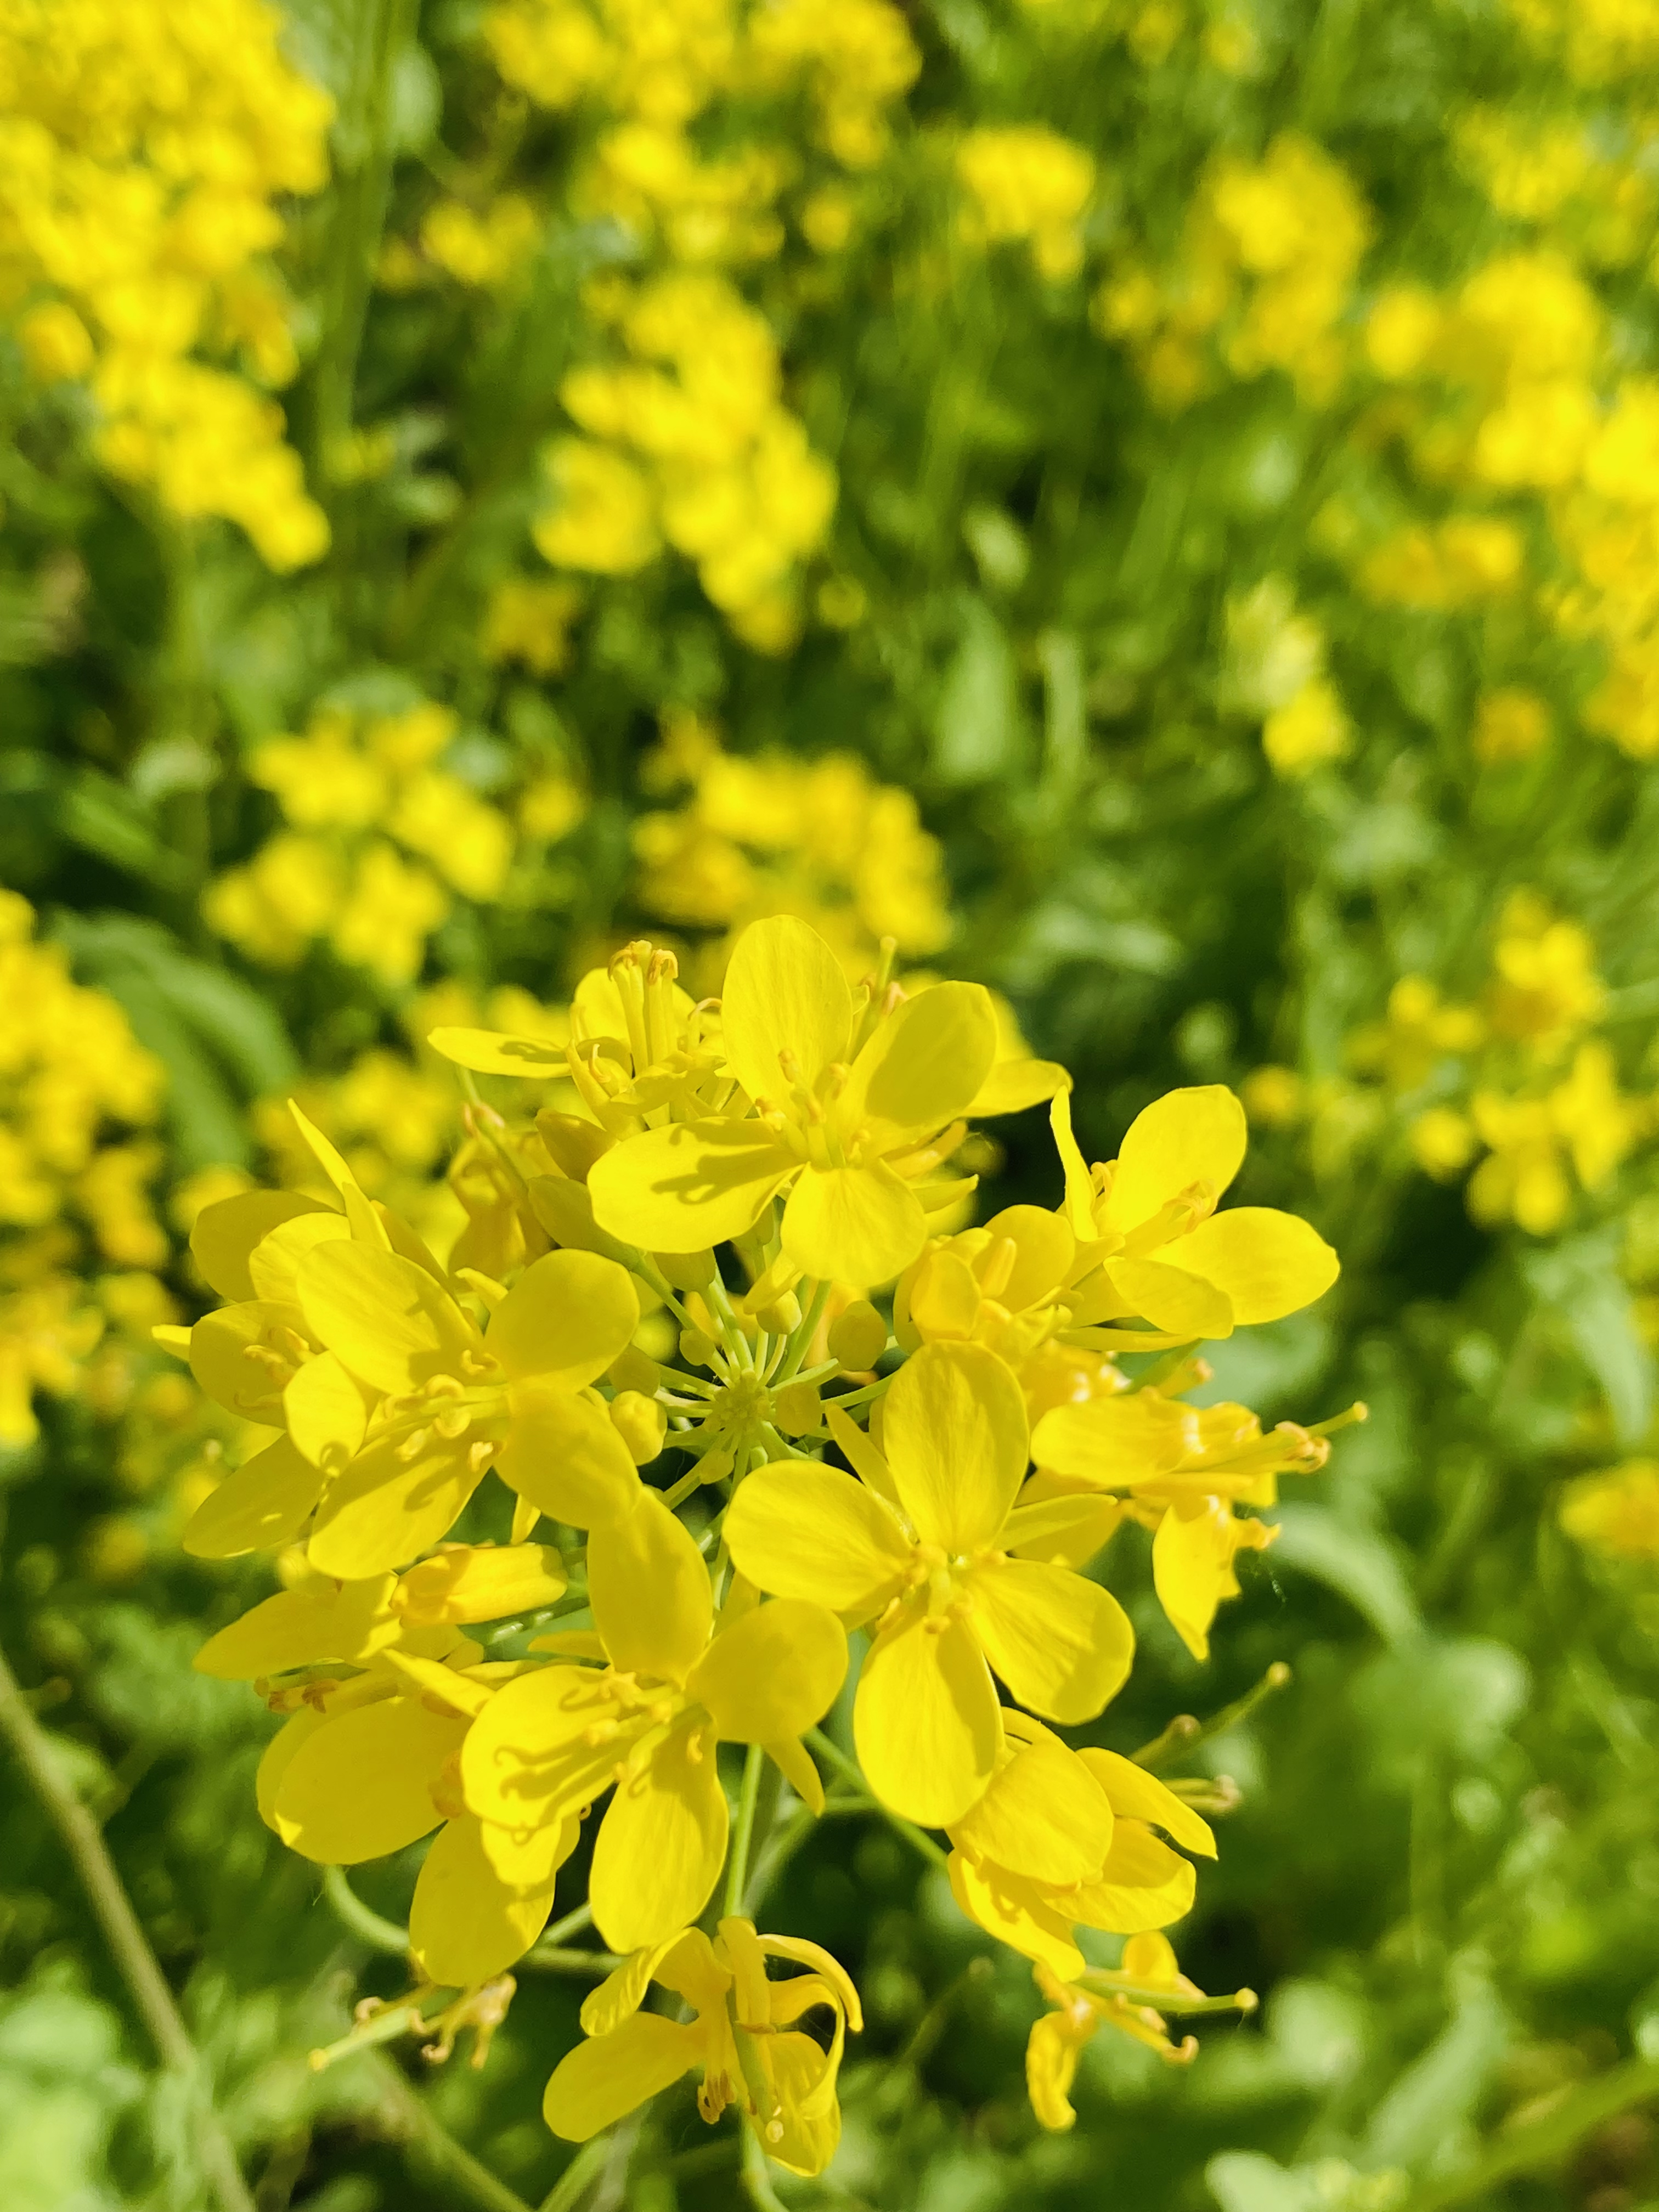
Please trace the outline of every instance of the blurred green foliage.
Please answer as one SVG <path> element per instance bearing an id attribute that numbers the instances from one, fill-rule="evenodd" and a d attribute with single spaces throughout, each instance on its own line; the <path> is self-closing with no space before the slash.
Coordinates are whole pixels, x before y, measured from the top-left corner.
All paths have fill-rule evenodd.
<path id="1" fill-rule="evenodd" d="M 1141 1662 L 1098 1738 L 1122 1751 L 1222 1707 L 1286 1659 L 1294 1681 L 1193 1754 L 1241 1790 L 1180 1951 L 1203 1986 L 1261 1992 L 1258 2020 L 1206 2037 L 1190 2069 L 1099 2037 L 1085 2055 L 1074 2133 L 1046 2137 L 1024 2097 L 1022 2052 L 1037 2007 L 1023 1963 L 991 1948 L 878 1821 L 815 1833 L 778 1884 L 773 1924 L 811 1932 L 854 1972 L 868 2031 L 843 2075 L 846 2136 L 823 2183 L 778 2185 L 786 2203 L 988 2212 L 1133 2200 L 1174 2212 L 1366 2212 L 1460 2201 L 1634 2212 L 1659 2195 L 1655 2124 L 1636 2098 L 1595 2117 L 1595 2087 L 1632 2055 L 1659 2062 L 1659 1590 L 1640 1539 L 1585 1548 L 1559 1525 L 1563 1486 L 1652 1449 L 1659 988 L 1647 598 L 1659 554 L 1659 483 L 1639 429 L 1659 376 L 1653 211 L 1659 205 L 1658 14 L 1428 0 L 939 0 L 905 11 L 896 35 L 915 51 L 884 90 L 858 15 L 830 61 L 742 78 L 708 52 L 764 9 L 662 9 L 684 92 L 652 109 L 599 70 L 568 102 L 542 98 L 499 24 L 465 0 L 303 0 L 283 32 L 334 102 L 331 182 L 284 202 L 277 252 L 300 372 L 282 394 L 332 547 L 276 573 L 233 521 L 172 509 L 109 463 L 76 377 L 46 379 L 16 330 L 51 280 L 24 270 L 0 342 L 0 878 L 40 915 L 76 977 L 112 995 L 165 1071 L 164 1150 L 148 1171 L 166 1255 L 120 1262 L 163 1284 L 174 1310 L 195 1311 L 172 1194 L 202 1170 L 247 1169 L 269 1140 L 252 1112 L 301 1074 L 334 1101 L 376 1051 L 394 1103 L 432 1080 L 410 1040 L 418 994 L 514 988 L 556 1004 L 586 960 L 641 927 L 707 942 L 768 896 L 769 832 L 702 831 L 750 872 L 696 907 L 635 850 L 641 814 L 692 813 L 709 757 L 856 754 L 941 840 L 955 935 L 915 951 L 1013 1000 L 1034 1048 L 1065 1060 L 1092 1158 L 1152 1095 L 1180 1081 L 1231 1082 L 1258 1123 L 1244 1197 L 1306 1212 L 1340 1249 L 1342 1283 L 1316 1310 L 1214 1349 L 1212 1394 L 1266 1419 L 1370 1406 L 1328 1468 L 1282 1511 L 1201 1669 L 1152 1601 L 1139 1532 L 1112 1556 Z M 31 1699 L 106 1841 L 204 2054 L 264 2212 L 370 2212 L 470 2201 L 432 2160 L 398 2053 L 319 2071 L 358 1994 L 396 1995 L 401 1972 L 319 1897 L 314 1870 L 283 1851 L 252 1808 L 267 1717 L 242 1691 L 192 1675 L 197 1644 L 268 1587 L 259 1567 L 209 1568 L 175 1549 L 206 1431 L 156 1396 L 136 1328 L 119 1358 L 40 1401 L 40 1437 L 0 1459 L 5 1514 L 0 1626 Z M 156 2068 L 41 1808 L 9 1777 L 0 1804 L 0 2200 L 10 2212 L 183 2211 L 207 2200 L 179 2086 Z M 212 888 L 291 828 L 258 750 L 322 711 L 393 719 L 436 702 L 441 774 L 508 826 L 511 862 L 471 892 L 448 880 L 412 964 L 349 957 L 332 913 L 274 963 Z M 567 380 L 626 365 L 629 302 L 700 270 L 709 345 L 762 338 L 755 422 L 799 423 L 834 507 L 817 531 L 762 501 L 747 597 L 659 517 L 633 565 L 615 552 L 617 481 L 582 508 L 539 457 L 550 440 L 601 447 L 647 483 L 657 463 L 582 415 Z M 459 2058 L 417 2094 L 484 2165 L 533 2203 L 565 2157 L 538 2101 L 575 2032 L 580 1984 L 529 1972 L 481 2073 Z M 1613 1103 L 1540 1108 L 1551 1159 L 1576 1158 L 1553 1219 L 1502 1199 L 1473 1220 L 1459 1179 L 1476 1149 L 1508 1159 L 1483 1098 L 1553 1098 L 1586 1040 L 1610 1054 Z M 1494 951 L 1518 890 L 1581 930 L 1595 997 L 1501 1065 Z M 663 2101 L 606 2166 L 590 2205 L 702 2212 L 738 2188 L 733 2140 Z M 1354 1050 L 1403 978 L 1486 1010 L 1484 1042 L 1433 1042 L 1409 1080 Z M 1035 125 L 1092 167 L 1079 204 L 1051 146 L 991 149 L 1008 201 L 973 196 L 969 136 Z M 1005 1126 L 994 1189 L 1051 1204 L 1056 1189 L 1041 1114 Z M 429 1186 L 453 1108 L 398 1157 L 376 1109 L 352 1133 Z M 612 136 L 644 118 L 679 143 L 623 174 Z M 410 1869 L 377 1868 L 359 1884 L 393 1918 L 406 1910 Z M 720 162 L 780 151 L 776 180 L 710 185 Z M 675 228 L 687 209 L 714 207 L 701 259 Z M 1425 1172 L 1425 1115 L 1464 1132 Z M 637 9 L 576 9 L 620 45 Z M 109 1250 L 53 1261 L 90 1285 Z"/>

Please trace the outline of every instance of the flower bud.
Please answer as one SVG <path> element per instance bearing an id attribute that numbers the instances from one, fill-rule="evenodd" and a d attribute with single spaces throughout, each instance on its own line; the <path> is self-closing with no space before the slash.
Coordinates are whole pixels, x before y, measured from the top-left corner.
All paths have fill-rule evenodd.
<path id="1" fill-rule="evenodd" d="M 843 1367 L 858 1371 L 870 1370 L 887 1347 L 889 1334 L 887 1323 L 877 1309 L 867 1301 L 860 1300 L 851 1304 L 831 1325 L 827 1340 L 830 1353 Z"/>
<path id="2" fill-rule="evenodd" d="M 689 1366 L 711 1366 L 717 1348 L 714 1340 L 700 1328 L 690 1328 L 681 1331 L 679 1338 L 679 1350 L 682 1358 Z"/>
<path id="3" fill-rule="evenodd" d="M 637 1393 L 651 1398 L 659 1385 L 660 1372 L 657 1364 L 636 1345 L 630 1345 L 620 1354 L 607 1372 L 607 1379 L 618 1392 Z"/>
<path id="4" fill-rule="evenodd" d="M 810 1383 L 796 1382 L 787 1385 L 774 1396 L 774 1410 L 778 1426 L 787 1435 L 799 1437 L 814 1432 L 821 1425 L 821 1407 L 817 1389 Z"/>
<path id="5" fill-rule="evenodd" d="M 665 1433 L 665 1417 L 663 1408 L 652 1399 L 632 1389 L 619 1392 L 610 1406 L 610 1416 L 636 1466 L 643 1467 L 656 1458 L 663 1449 Z"/>
<path id="6" fill-rule="evenodd" d="M 799 1301 L 793 1292 L 785 1291 L 776 1299 L 758 1310 L 756 1317 L 763 1329 L 772 1334 L 789 1334 L 799 1326 L 801 1319 L 801 1310 Z"/>

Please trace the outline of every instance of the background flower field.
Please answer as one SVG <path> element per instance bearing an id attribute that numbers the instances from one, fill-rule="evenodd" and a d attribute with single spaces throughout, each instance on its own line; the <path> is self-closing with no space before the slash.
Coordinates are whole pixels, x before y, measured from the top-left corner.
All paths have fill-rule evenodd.
<path id="1" fill-rule="evenodd" d="M 1109 1557 L 1140 1646 L 1130 1686 L 1077 1739 L 1128 1753 L 1194 1715 L 1180 1765 L 1231 1803 L 1179 1952 L 1200 1986 L 1262 1996 L 1181 2069 L 1115 2035 L 1088 2045 L 1070 2134 L 1044 2135 L 1024 2100 L 1030 1973 L 957 1913 L 945 1880 L 874 1812 L 823 1821 L 777 1879 L 768 1918 L 834 1949 L 863 1996 L 830 2173 L 773 2184 L 784 2204 L 919 2212 L 1134 2203 L 1178 2212 L 1415 2212 L 1460 2204 L 1635 2212 L 1659 2199 L 1659 6 L 1644 0 L 11 0 L 0 40 L 0 1641 L 172 1984 L 262 2212 L 557 2204 L 700 2212 L 735 2201 L 737 2142 L 668 2096 L 573 2196 L 539 2103 L 586 1985 L 526 1971 L 482 2069 L 390 2040 L 314 2069 L 362 1993 L 396 1996 L 415 1852 L 358 1876 L 356 1915 L 259 1822 L 252 1778 L 273 1723 L 249 1689 L 191 1671 L 198 1644 L 274 1587 L 270 1562 L 187 1557 L 179 1534 L 247 1440 L 150 1337 L 211 1303 L 186 1244 L 198 1212 L 257 1180 L 307 1185 L 289 1096 L 436 1249 L 488 1235 L 491 1185 L 434 1027 L 487 1027 L 565 1042 L 576 980 L 630 939 L 673 945 L 692 994 L 712 992 L 738 930 L 779 913 L 811 921 L 857 979 L 882 957 L 1000 994 L 1008 1046 L 1065 1062 L 1085 1157 L 1109 1158 L 1137 1112 L 1174 1085 L 1231 1085 L 1251 1124 L 1240 1198 L 1306 1215 L 1341 1255 L 1341 1279 L 1311 1308 L 1210 1347 L 1207 1396 L 1299 1421 L 1370 1409 L 1286 1499 L 1198 1662 L 1158 1609 L 1145 1531 L 1125 1527 Z M 10 1764 L 0 1806 L 0 2202 L 11 2212 L 188 2211 L 216 2202 L 193 2084 L 158 2059 L 38 1799 Z M 1052 1201 L 1058 1167 L 1041 1106 L 967 1140 L 977 1209 Z"/>

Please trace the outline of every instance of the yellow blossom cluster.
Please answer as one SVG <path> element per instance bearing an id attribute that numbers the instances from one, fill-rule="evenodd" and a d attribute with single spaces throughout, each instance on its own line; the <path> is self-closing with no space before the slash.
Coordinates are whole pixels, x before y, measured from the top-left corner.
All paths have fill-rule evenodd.
<path id="1" fill-rule="evenodd" d="M 834 752 L 812 762 L 780 752 L 746 758 L 724 751 L 715 731 L 695 715 L 678 711 L 664 716 L 662 744 L 645 763 L 647 788 L 678 799 L 674 810 L 642 814 L 634 830 L 640 871 L 635 896 L 645 912 L 679 929 L 720 935 L 708 957 L 717 977 L 734 932 L 771 914 L 794 913 L 833 943 L 851 975 L 875 967 L 883 939 L 911 960 L 938 952 L 952 928 L 939 847 L 921 823 L 910 793 L 875 781 L 857 756 Z"/>
<path id="2" fill-rule="evenodd" d="M 122 1009 L 105 993 L 75 984 L 60 949 L 35 940 L 33 911 L 20 896 L 0 890 L 0 1001 L 7 1010 L 0 1031 L 0 1446 L 27 1444 L 37 1433 L 34 1393 L 64 1396 L 75 1389 L 113 1310 L 152 1294 L 165 1314 L 167 1301 L 148 1273 L 167 1260 L 170 1242 L 151 1208 L 150 1186 L 161 1158 L 153 1129 L 161 1101 L 162 1072 L 155 1059 L 136 1042 Z M 83 1278 L 94 1269 L 112 1271 L 102 1287 Z M 140 1317 L 143 1327 L 161 1317 L 152 1304 Z"/>
<path id="3" fill-rule="evenodd" d="M 668 546 L 694 562 L 704 590 L 746 641 L 764 650 L 785 650 L 799 630 L 796 568 L 820 544 L 835 507 L 835 472 L 810 447 L 804 427 L 782 403 L 780 355 L 769 325 L 724 277 L 707 270 L 660 275 L 635 289 L 621 286 L 610 303 L 623 359 L 574 368 L 562 387 L 565 408 L 585 435 L 556 441 L 545 458 L 557 500 L 533 526 L 537 546 L 554 567 L 613 575 L 638 572 Z"/>
<path id="4" fill-rule="evenodd" d="M 431 1046 L 474 1076 L 556 1086 L 529 1127 L 474 1107 L 468 1145 L 494 1194 L 445 1257 L 361 1179 L 349 1157 L 294 1106 L 311 1170 L 283 1190 L 239 1190 L 198 1212 L 191 1251 L 224 1305 L 161 1338 L 260 1447 L 201 1498 L 183 1540 L 201 1558 L 280 1551 L 284 1587 L 208 1641 L 198 1667 L 254 1685 L 284 1723 L 260 1764 L 259 1810 L 292 1849 L 343 1868 L 431 1838 L 409 1912 L 412 2015 L 447 2049 L 459 2027 L 498 2024 L 586 1825 L 593 1831 L 585 1908 L 613 1955 L 544 2095 L 550 2127 L 584 2142 L 690 2072 L 706 2120 L 736 2106 L 764 2154 L 799 2175 L 822 2172 L 839 2136 L 836 2073 L 861 2007 L 845 1971 L 818 1945 L 757 1932 L 769 1814 L 872 1802 L 941 1865 L 964 1915 L 1032 1963 L 1050 2005 L 1029 2054 L 1032 2102 L 1045 2125 L 1069 2124 L 1065 2091 L 1086 2036 L 1109 2022 L 1176 2057 L 1164 2016 L 1254 2002 L 1202 1996 L 1159 1934 L 1190 1908 L 1214 1794 L 1104 1748 L 1073 1752 L 1054 1729 L 1100 1715 L 1129 1673 L 1135 1637 L 1123 1607 L 1086 1567 L 1126 1519 L 1151 1530 L 1155 1589 L 1177 1633 L 1200 1658 L 1241 1551 L 1269 1543 L 1277 1475 L 1315 1472 L 1346 1419 L 1264 1432 L 1244 1407 L 1183 1402 L 1206 1372 L 1193 1346 L 1304 1308 L 1335 1281 L 1337 1255 L 1296 1217 L 1219 1202 L 1243 1161 L 1244 1113 L 1220 1086 L 1173 1092 L 1137 1117 L 1113 1161 L 1087 1164 L 1073 1136 L 1065 1070 L 1007 1056 L 994 1003 L 978 985 L 850 983 L 837 952 L 799 917 L 778 915 L 738 934 L 718 996 L 693 1002 L 670 954 L 640 942 L 583 978 L 568 1013 L 496 1031 L 442 1022 Z M 1050 1101 L 1062 1202 L 1011 1208 L 975 1231 L 940 1230 L 963 1186 L 946 1171 L 972 1118 Z M 358 1116 L 383 1144 L 402 1100 L 411 1155 L 428 1158 L 440 1115 L 360 1063 Z M 848 1676 L 849 1628 L 867 1629 L 848 1748 L 819 1729 Z M 1132 1938 L 1119 1971 L 1096 1973 L 1077 1938 L 1086 1929 Z M 652 1982 L 684 2001 L 678 2021 L 643 2008 Z M 1121 1354 L 1170 1354 L 1137 1383 Z M 725 1869 L 724 1908 L 712 1935 L 702 1922 Z M 678 1327 L 647 1337 L 647 1305 Z"/>
<path id="5" fill-rule="evenodd" d="M 1125 260 L 1104 281 L 1094 301 L 1094 318 L 1103 333 L 1129 346 L 1154 401 L 1172 410 L 1187 406 L 1215 382 L 1218 368 L 1242 379 L 1278 368 L 1291 377 L 1307 404 L 1322 406 L 1334 398 L 1348 364 L 1351 348 L 1343 325 L 1358 267 L 1373 231 L 1363 198 L 1341 167 L 1315 142 L 1294 132 L 1277 137 L 1259 163 L 1226 155 L 1212 165 L 1189 212 L 1182 252 L 1173 268 L 1159 271 L 1140 260 Z"/>
<path id="6" fill-rule="evenodd" d="M 322 185 L 331 102 L 293 69 L 279 51 L 277 12 L 257 0 L 205 0 L 189 8 L 91 0 L 66 9 L 46 0 L 16 0 L 0 22 L 0 296 L 17 329 L 27 368 L 40 383 L 86 382 L 96 414 L 95 453 L 114 477 L 150 489 L 179 517 L 223 516 L 242 526 L 270 567 L 286 571 L 317 559 L 328 545 L 328 526 L 285 439 L 283 410 L 264 392 L 291 379 L 298 364 L 285 299 L 265 260 L 283 234 L 276 201 Z"/>
<path id="7" fill-rule="evenodd" d="M 1227 665 L 1223 685 L 1230 704 L 1261 720 L 1263 751 L 1276 775 L 1292 781 L 1346 755 L 1352 744 L 1352 727 L 1341 698 L 1327 670 L 1327 641 L 1319 623 L 1297 608 L 1286 580 L 1275 574 L 1233 599 L 1227 609 Z"/>
<path id="8" fill-rule="evenodd" d="M 218 877 L 204 896 L 204 912 L 210 926 L 252 958 L 276 968 L 296 965 L 315 942 L 326 939 L 341 961 L 365 969 L 390 988 L 405 986 L 419 976 L 428 939 L 450 913 L 453 893 L 484 904 L 500 896 L 514 852 L 514 828 L 508 816 L 440 763 L 459 726 L 450 709 L 425 702 L 398 713 L 374 714 L 319 708 L 302 734 L 272 737 L 255 747 L 248 766 L 252 781 L 274 795 L 285 823 L 247 862 Z"/>
<path id="9" fill-rule="evenodd" d="M 1058 282 L 1078 275 L 1085 254 L 1080 224 L 1095 186 L 1095 164 L 1090 153 L 1042 125 L 979 126 L 967 133 L 957 150 L 955 165 L 967 198 L 960 226 L 969 240 L 987 245 L 1011 242 L 1028 243 L 1035 266 L 1044 277 Z"/>
<path id="10" fill-rule="evenodd" d="M 1579 1476 L 1567 1486 L 1559 1507 L 1560 1526 L 1587 1548 L 1613 1559 L 1659 1564 L 1659 1466 L 1649 1459 L 1634 1459 L 1606 1471 Z"/>
<path id="11" fill-rule="evenodd" d="M 1532 1236 L 1552 1236 L 1566 1224 L 1580 1196 L 1603 1193 L 1632 1150 L 1656 1127 L 1653 1102 L 1623 1091 L 1612 1046 L 1597 1031 L 1607 1000 L 1589 933 L 1531 891 L 1516 891 L 1507 901 L 1497 925 L 1489 978 L 1478 1004 L 1446 999 L 1430 978 L 1409 974 L 1393 985 L 1382 1018 L 1357 1029 L 1347 1041 L 1348 1074 L 1307 1085 L 1288 1068 L 1257 1069 L 1243 1091 L 1252 1117 L 1266 1127 L 1307 1126 L 1314 1163 L 1323 1175 L 1342 1170 L 1359 1146 L 1379 1141 L 1397 1115 L 1416 1164 L 1436 1179 L 1455 1182 L 1472 1168 L 1466 1195 L 1471 1216 L 1489 1228 L 1511 1221 Z"/>

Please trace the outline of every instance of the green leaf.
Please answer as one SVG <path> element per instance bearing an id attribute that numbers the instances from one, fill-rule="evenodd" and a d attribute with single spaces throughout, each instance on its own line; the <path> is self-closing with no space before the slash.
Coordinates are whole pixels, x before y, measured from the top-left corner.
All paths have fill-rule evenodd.
<path id="1" fill-rule="evenodd" d="M 1006 634 L 981 599 L 964 599 L 962 637 L 946 674 L 934 721 L 934 766 L 945 782 L 963 787 L 994 781 L 1010 773 L 1020 763 L 1024 749 L 1014 654 Z"/>
<path id="2" fill-rule="evenodd" d="M 1293 1500 L 1279 1509 L 1279 1535 L 1272 1553 L 1275 1565 L 1291 1566 L 1322 1583 L 1350 1601 L 1388 1644 L 1397 1644 L 1419 1633 L 1422 1626 L 1401 1547 L 1377 1532 L 1341 1521 L 1323 1506 Z"/>

